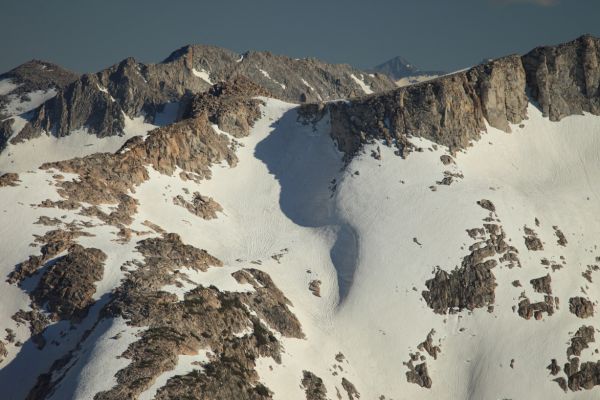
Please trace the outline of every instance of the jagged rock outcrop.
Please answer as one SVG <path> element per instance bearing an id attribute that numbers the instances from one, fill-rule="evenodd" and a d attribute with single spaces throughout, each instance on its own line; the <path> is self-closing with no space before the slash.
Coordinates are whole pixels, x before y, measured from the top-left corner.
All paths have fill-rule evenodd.
<path id="1" fill-rule="evenodd" d="M 38 106 L 38 100 L 32 103 L 32 93 L 44 98 L 52 97 L 56 92 L 61 90 L 77 79 L 78 75 L 62 68 L 54 64 L 37 60 L 31 60 L 10 71 L 0 75 L 0 82 L 8 82 L 9 86 L 0 93 L 0 152 L 4 149 L 13 133 L 13 126 L 15 122 L 15 115 L 26 115 L 29 110 Z M 7 107 L 11 102 L 13 106 Z"/>
<path id="2" fill-rule="evenodd" d="M 55 169 L 64 172 L 79 174 L 79 178 L 73 181 L 57 181 L 58 193 L 73 204 L 89 203 L 93 206 L 104 203 L 118 205 L 117 210 L 108 215 L 94 207 L 82 210 L 84 214 L 97 216 L 107 223 L 118 225 L 129 224 L 138 203 L 127 193 L 149 178 L 147 168 L 148 164 L 160 173 L 171 175 L 180 167 L 183 178 L 197 181 L 211 177 L 210 166 L 225 160 L 230 166 L 235 166 L 237 159 L 234 145 L 227 136 L 219 133 L 214 130 L 210 119 L 224 108 L 235 119 L 244 121 L 243 127 L 238 130 L 238 135 L 248 135 L 251 124 L 260 116 L 259 107 L 262 101 L 252 98 L 260 89 L 255 85 L 249 84 L 243 77 L 225 85 L 228 90 L 214 90 L 198 96 L 203 100 L 193 103 L 197 105 L 192 109 L 190 117 L 176 123 L 151 131 L 146 138 L 138 136 L 128 140 L 117 153 L 98 153 L 85 157 L 41 165 L 43 169 Z"/>
<path id="3" fill-rule="evenodd" d="M 181 194 L 173 198 L 173 203 L 186 208 L 191 213 L 204 219 L 213 219 L 217 217 L 217 212 L 221 212 L 222 208 L 213 198 L 201 195 L 199 192 L 194 192 L 191 202 L 186 200 Z"/>
<path id="4" fill-rule="evenodd" d="M 594 308 L 593 303 L 589 300 L 585 298 L 581 297 L 573 297 L 569 299 L 569 308 L 570 312 L 574 314 L 580 318 L 586 318 L 594 316 Z"/>
<path id="5" fill-rule="evenodd" d="M 301 384 L 305 391 L 306 400 L 326 400 L 327 390 L 324 384 L 322 379 L 311 372 L 305 370 L 302 377 Z"/>
<path id="6" fill-rule="evenodd" d="M 569 390 L 574 391 L 578 391 L 583 389 L 588 390 L 592 389 L 596 386 L 600 385 L 600 361 L 592 361 L 580 362 L 580 357 L 583 351 L 591 346 L 588 344 L 595 342 L 595 330 L 593 326 L 584 326 L 580 327 L 571 339 L 571 343 L 567 350 L 567 361 L 564 365 L 563 371 L 566 377 L 558 377 L 553 380 L 566 392 Z M 560 372 L 560 368 L 553 359 L 551 365 L 547 368 L 551 369 L 553 376 Z"/>
<path id="7" fill-rule="evenodd" d="M 68 250 L 67 254 L 54 260 L 42 276 L 32 294 L 32 298 L 40 308 L 45 307 L 55 319 L 69 319 L 79 320 L 86 314 L 89 306 L 94 302 L 92 298 L 96 290 L 95 283 L 102 279 L 104 271 L 104 262 L 107 257 L 105 253 L 98 249 L 85 247 L 74 243 Z"/>
<path id="8" fill-rule="evenodd" d="M 501 226 L 494 224 L 484 224 L 483 228 L 476 228 L 468 231 L 469 235 L 480 240 L 469 247 L 470 253 L 462 259 L 461 266 L 449 272 L 436 267 L 434 277 L 424 282 L 428 290 L 423 291 L 422 295 L 428 306 L 435 312 L 441 314 L 460 311 L 464 309 L 472 310 L 486 306 L 492 306 L 495 300 L 496 279 L 492 271 L 498 263 L 493 257 L 500 256 L 499 261 L 505 263 L 510 267 L 519 264 L 515 249 L 505 241 L 506 236 Z"/>
<path id="9" fill-rule="evenodd" d="M 416 384 L 421 387 L 427 388 L 431 388 L 432 384 L 432 380 L 429 375 L 426 362 L 421 363 L 414 365 L 413 360 L 409 360 L 408 362 L 404 363 L 409 369 L 406 373 L 407 382 Z"/>
<path id="10" fill-rule="evenodd" d="M 281 346 L 273 331 L 285 337 L 304 337 L 299 322 L 287 306 L 291 304 L 266 273 L 252 269 L 239 270 L 235 274 L 236 280 L 252 284 L 256 290 L 249 292 L 228 292 L 212 287 L 197 286 L 184 294 L 182 299 L 162 288 L 186 279 L 185 268 L 205 272 L 208 268 L 222 266 L 221 262 L 205 251 L 184 243 L 176 233 L 165 233 L 160 237 L 144 239 L 137 243 L 137 249 L 143 257 L 143 261 L 131 261 L 124 264 L 137 267 L 128 269 L 124 279 L 100 314 L 98 323 L 107 318 L 124 317 L 131 326 L 145 327 L 138 340 L 130 344 L 122 356 L 132 361 L 116 374 L 116 384 L 112 389 L 95 394 L 95 400 L 133 398 L 149 388 L 159 375 L 176 367 L 179 355 L 191 355 L 203 351 L 208 353 L 208 360 L 191 373 L 171 377 L 158 391 L 155 399 L 179 399 L 188 397 L 208 399 L 271 399 L 271 392 L 259 380 L 255 367 L 258 357 L 271 357 L 277 364 L 281 362 Z M 70 368 L 67 361 L 75 354 L 71 353 L 64 358 L 56 361 L 50 372 L 39 377 L 37 385 L 31 392 L 29 398 L 43 398 Z"/>
<path id="11" fill-rule="evenodd" d="M 0 80 L 9 79 L 18 86 L 6 94 L 15 94 L 19 95 L 38 90 L 47 90 L 52 88 L 61 89 L 67 86 L 78 78 L 78 74 L 67 70 L 55 64 L 39 60 L 31 60 L 7 72 L 0 75 Z M 0 103 L 2 100 L 2 96 L 0 96 Z"/>
<path id="12" fill-rule="evenodd" d="M 600 39 L 585 35 L 573 41 L 555 46 L 547 46 L 539 47 L 523 56 L 523 64 L 526 70 L 528 85 L 532 97 L 537 103 L 543 113 L 553 121 L 557 121 L 567 116 L 588 112 L 596 115 L 600 114 Z"/>
<path id="13" fill-rule="evenodd" d="M 0 175 L 0 187 L 13 186 L 18 186 L 18 182 L 20 182 L 18 174 L 14 173 L 6 173 L 2 175 Z"/>
<path id="14" fill-rule="evenodd" d="M 365 93 L 354 77 L 358 77 L 375 92 L 393 88 L 394 84 L 387 76 L 365 74 L 347 65 L 327 64 L 314 59 L 294 59 L 265 52 L 249 52 L 241 56 L 227 50 L 211 46 L 195 45 L 182 48 L 174 52 L 162 62 L 157 64 L 144 64 L 128 58 L 113 66 L 94 74 L 86 74 L 68 85 L 34 112 L 31 122 L 24 127 L 12 141 L 16 143 L 37 136 L 45 132 L 59 137 L 67 135 L 73 130 L 83 128 L 100 137 L 118 135 L 123 132 L 126 117 L 131 118 L 141 116 L 151 122 L 156 122 L 159 114 L 171 103 L 178 103 L 176 116 L 181 117 L 191 96 L 206 91 L 214 82 L 227 81 L 242 76 L 265 88 L 275 97 L 292 102 L 315 101 L 352 97 Z"/>

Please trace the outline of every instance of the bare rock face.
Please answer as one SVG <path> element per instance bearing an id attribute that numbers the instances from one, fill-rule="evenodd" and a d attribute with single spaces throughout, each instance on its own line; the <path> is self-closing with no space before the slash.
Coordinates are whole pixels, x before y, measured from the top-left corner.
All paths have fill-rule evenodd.
<path id="1" fill-rule="evenodd" d="M 436 331 L 432 329 L 427 336 L 426 340 L 418 345 L 418 349 L 422 351 L 426 351 L 434 360 L 437 359 L 437 355 L 441 351 L 439 346 L 434 345 L 433 341 L 433 337 Z"/>
<path id="2" fill-rule="evenodd" d="M 476 87 L 483 111 L 483 115 L 490 125 L 499 129 L 510 132 L 509 123 L 516 124 L 526 118 L 526 109 L 529 101 L 525 93 L 525 72 L 518 56 L 509 56 L 476 66 L 469 73 L 471 79 Z"/>
<path id="3" fill-rule="evenodd" d="M 410 369 L 406 373 L 407 382 L 416 384 L 422 387 L 427 388 L 431 388 L 432 384 L 432 381 L 428 373 L 427 366 L 425 362 L 415 365 L 411 359 L 409 362 L 404 364 Z"/>
<path id="4" fill-rule="evenodd" d="M 341 381 L 342 386 L 346 392 L 348 397 L 348 400 L 357 400 L 360 398 L 360 394 L 357 390 L 355 386 L 350 381 L 345 378 L 342 378 L 342 383 Z"/>
<path id="5" fill-rule="evenodd" d="M 309 289 L 313 295 L 317 297 L 321 297 L 320 290 L 321 281 L 319 280 L 312 280 L 309 284 Z"/>
<path id="6" fill-rule="evenodd" d="M 524 229 L 525 234 L 524 238 L 525 244 L 528 250 L 533 251 L 539 251 L 544 249 L 543 244 L 539 238 L 538 237 L 534 230 L 525 226 Z"/>
<path id="7" fill-rule="evenodd" d="M 557 244 L 564 247 L 566 246 L 568 242 L 565 236 L 561 230 L 556 226 L 553 226 L 554 231 L 557 238 Z"/>
<path id="8" fill-rule="evenodd" d="M 595 330 L 593 326 L 581 326 L 571 339 L 571 343 L 567 350 L 567 361 L 564 365 L 563 371 L 566 377 L 559 377 L 554 379 L 565 392 L 569 390 L 574 391 L 578 391 L 583 389 L 588 390 L 592 389 L 596 386 L 600 385 L 600 361 L 589 361 L 581 363 L 579 358 L 584 350 L 590 347 L 589 344 L 595 342 Z M 560 372 L 560 368 L 553 359 L 551 365 L 547 368 L 551 369 L 552 374 L 555 375 Z"/>
<path id="9" fill-rule="evenodd" d="M 423 291 L 422 295 L 428 306 L 436 312 L 441 314 L 458 311 L 465 309 L 471 310 L 493 305 L 495 298 L 496 280 L 492 270 L 499 262 L 490 258 L 500 254 L 500 261 L 507 263 L 509 267 L 519 262 L 515 249 L 508 245 L 505 240 L 505 234 L 499 225 L 485 223 L 482 229 L 467 230 L 470 236 L 475 237 L 480 234 L 484 240 L 475 243 L 469 247 L 470 254 L 463 258 L 461 266 L 450 272 L 445 271 L 438 268 L 435 272 L 435 276 L 426 282 L 427 291 Z"/>
<path id="10" fill-rule="evenodd" d="M 318 120 L 328 110 L 331 118 L 331 134 L 338 144 L 340 150 L 351 156 L 364 144 L 373 139 L 380 139 L 389 145 L 395 144 L 400 155 L 406 155 L 409 150 L 407 140 L 411 136 L 422 137 L 447 146 L 452 150 L 462 149 L 468 146 L 470 141 L 478 139 L 481 131 L 485 130 L 484 117 L 493 127 L 509 130 L 509 123 L 519 122 L 526 117 L 527 98 L 525 94 L 525 72 L 518 56 L 511 56 L 475 67 L 465 72 L 461 72 L 422 83 L 401 88 L 375 96 L 371 96 L 346 102 L 331 102 L 321 109 L 315 105 L 307 105 L 300 111 L 305 120 Z"/>
<path id="11" fill-rule="evenodd" d="M 0 176 L 0 187 L 13 186 L 18 186 L 18 182 L 20 182 L 18 174 L 14 173 L 6 173 Z"/>
<path id="12" fill-rule="evenodd" d="M 59 194 L 71 203 L 78 204 L 82 202 L 94 205 L 103 204 L 117 204 L 119 209 L 106 216 L 98 208 L 87 209 L 83 213 L 96 216 L 107 222 L 117 226 L 129 224 L 137 206 L 136 201 L 127 193 L 149 178 L 146 166 L 150 165 L 160 173 L 171 175 L 179 168 L 184 171 L 184 178 L 198 181 L 210 177 L 210 166 L 225 160 L 230 166 L 235 166 L 237 159 L 234 148 L 227 136 L 217 133 L 213 128 L 209 117 L 222 109 L 236 110 L 246 117 L 258 118 L 261 101 L 238 95 L 242 93 L 252 95 L 256 92 L 249 92 L 245 90 L 248 86 L 243 80 L 236 80 L 226 92 L 212 92 L 202 95 L 202 98 L 211 97 L 210 101 L 206 100 L 197 106 L 190 117 L 181 121 L 152 131 L 145 139 L 139 136 L 128 140 L 117 153 L 97 153 L 86 157 L 44 164 L 41 169 L 54 169 L 79 175 L 79 180 L 58 182 Z M 200 209 L 209 208 L 216 210 L 216 205 L 210 204 L 199 204 Z M 248 134 L 249 129 L 238 132 L 242 134 Z M 241 89 L 234 89 L 238 85 L 243 85 Z"/>
<path id="13" fill-rule="evenodd" d="M 8 352 L 5 345 L 3 341 L 0 340 L 0 361 L 1 363 L 8 354 Z"/>
<path id="14" fill-rule="evenodd" d="M 0 152 L 5 148 L 10 138 L 13 134 L 13 128 L 14 118 L 9 118 L 16 113 L 7 113 L 5 107 L 9 102 L 17 100 L 24 101 L 29 100 L 29 94 L 33 92 L 48 92 L 51 90 L 61 90 L 77 79 L 78 75 L 62 68 L 54 64 L 37 60 L 31 60 L 17 67 L 6 73 L 0 74 L 0 80 L 8 80 L 16 86 L 7 93 L 0 95 Z"/>
<path id="15" fill-rule="evenodd" d="M 544 115 L 549 117 L 553 121 L 558 121 L 566 116 L 580 114 L 588 112 L 596 115 L 600 114 L 600 40 L 591 36 L 582 36 L 574 41 L 556 46 L 546 46 L 537 48 L 523 56 L 522 60 L 527 74 L 527 83 L 533 98 L 539 105 Z"/>
<path id="16" fill-rule="evenodd" d="M 530 282 L 532 286 L 537 293 L 552 294 L 551 281 L 551 277 L 548 273 L 546 276 L 530 280 Z"/>
<path id="17" fill-rule="evenodd" d="M 222 212 L 222 208 L 213 198 L 201 195 L 199 192 L 194 192 L 193 197 L 191 202 L 187 201 L 183 196 L 179 195 L 173 198 L 173 203 L 183 207 L 193 214 L 207 220 L 217 218 L 217 212 Z"/>
<path id="18" fill-rule="evenodd" d="M 210 122 L 219 126 L 219 128 L 237 138 L 247 136 L 253 123 L 260 117 L 259 103 L 255 98 L 259 96 L 274 97 L 269 91 L 253 82 L 244 76 L 238 76 L 230 81 L 217 83 L 205 93 L 194 96 L 183 117 L 206 115 Z"/>
<path id="19" fill-rule="evenodd" d="M 198 286 L 185 294 L 183 299 L 162 290 L 165 285 L 176 285 L 179 279 L 186 279 L 185 268 L 201 271 L 220 266 L 221 262 L 205 251 L 183 243 L 178 235 L 165 233 L 162 237 L 145 239 L 138 242 L 137 249 L 143 257 L 143 261 L 130 261 L 138 268 L 128 268 L 124 279 L 100 314 L 100 319 L 119 317 L 125 318 L 131 326 L 147 327 L 121 356 L 132 361 L 116 374 L 116 384 L 112 389 L 95 394 L 95 400 L 135 398 L 148 389 L 159 375 L 176 367 L 179 355 L 191 355 L 203 350 L 209 352 L 208 360 L 191 373 L 171 377 L 157 392 L 155 399 L 201 398 L 206 399 L 242 399 L 265 400 L 272 398 L 270 390 L 260 382 L 256 368 L 256 359 L 267 356 L 280 364 L 282 349 L 274 331 L 285 337 L 304 337 L 298 320 L 287 307 L 291 304 L 266 273 L 251 269 L 238 270 L 233 276 L 240 282 L 248 283 L 255 288 L 250 292 L 228 292 L 209 287 Z M 43 398 L 69 370 L 68 361 L 72 354 L 54 364 L 50 373 L 38 377 L 38 383 L 30 394 L 30 398 Z M 58 379 L 48 379 L 52 375 Z"/>
<path id="20" fill-rule="evenodd" d="M 52 88 L 61 89 L 67 86 L 78 78 L 78 74 L 67 70 L 55 64 L 39 60 L 31 60 L 7 72 L 0 75 L 0 80 L 9 79 L 14 83 L 18 85 L 10 94 L 21 94 L 39 90 L 47 90 Z"/>
<path id="21" fill-rule="evenodd" d="M 89 234 L 79 231 L 55 229 L 47 232 L 42 236 L 36 237 L 36 242 L 42 244 L 40 251 L 41 255 L 31 255 L 27 260 L 20 263 L 16 266 L 15 270 L 10 273 L 6 281 L 13 284 L 20 283 L 26 278 L 31 276 L 37 272 L 42 266 L 62 252 L 68 249 L 74 243 L 74 239 L 80 236 L 89 236 Z"/>
<path id="22" fill-rule="evenodd" d="M 523 295 L 522 295 L 518 304 L 518 314 L 523 318 L 528 320 L 532 318 L 532 317 L 536 320 L 540 320 L 543 318 L 543 314 L 550 316 L 554 315 L 555 305 L 555 300 L 552 296 L 546 295 L 544 296 L 544 300 L 539 302 L 531 303 L 530 299 Z"/>
<path id="23" fill-rule="evenodd" d="M 593 303 L 587 299 L 582 297 L 574 297 L 569 299 L 569 308 L 570 312 L 574 314 L 580 318 L 586 318 L 594 316 L 594 310 Z"/>
<path id="24" fill-rule="evenodd" d="M 94 303 L 93 296 L 96 290 L 95 283 L 103 278 L 104 262 L 107 256 L 100 250 L 92 248 L 85 248 L 75 243 L 69 249 L 67 254 L 55 260 L 49 268 L 45 271 L 32 295 L 33 300 L 41 307 L 45 306 L 55 319 L 73 319 L 78 320 L 86 315 L 88 307 Z"/>
<path id="25" fill-rule="evenodd" d="M 311 372 L 307 371 L 303 371 L 303 377 L 301 381 L 302 386 L 305 390 L 306 400 L 327 400 L 327 391 L 322 379 Z"/>
<path id="26" fill-rule="evenodd" d="M 249 52 L 242 57 L 228 50 L 210 46 L 187 46 L 176 51 L 159 64 L 144 64 L 128 58 L 113 66 L 94 74 L 86 74 L 70 81 L 63 79 L 65 86 L 61 86 L 59 93 L 36 110 L 31 121 L 12 141 L 19 142 L 38 136 L 44 132 L 60 137 L 67 135 L 73 130 L 84 128 L 99 137 L 122 135 L 126 115 L 130 118 L 141 116 L 152 123 L 168 104 L 178 103 L 177 115 L 181 116 L 191 95 L 204 92 L 210 88 L 213 82 L 228 81 L 243 76 L 256 85 L 266 88 L 275 97 L 292 102 L 352 97 L 365 93 L 350 75 L 360 76 L 375 92 L 395 88 L 394 83 L 384 75 L 377 74 L 372 76 L 361 72 L 347 65 L 333 65 L 310 59 L 297 60 L 264 52 Z"/>

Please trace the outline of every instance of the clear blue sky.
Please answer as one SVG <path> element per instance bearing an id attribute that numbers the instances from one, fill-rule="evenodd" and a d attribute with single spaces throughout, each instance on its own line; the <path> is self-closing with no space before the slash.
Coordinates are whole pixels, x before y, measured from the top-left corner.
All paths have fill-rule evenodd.
<path id="1" fill-rule="evenodd" d="M 600 0 L 329 0 L 161 0 L 94 0 L 0 0 L 0 71 L 5 71 L 25 61 L 35 58 L 55 62 L 78 72 L 97 71 L 130 55 L 143 62 L 159 62 L 175 49 L 189 43 L 213 44 L 241 52 L 249 49 L 270 51 L 295 57 L 313 56 L 331 62 L 352 64 L 365 69 L 399 54 L 424 69 L 454 70 L 477 63 L 483 59 L 527 51 L 538 45 L 565 42 L 587 32 L 600 37 Z"/>

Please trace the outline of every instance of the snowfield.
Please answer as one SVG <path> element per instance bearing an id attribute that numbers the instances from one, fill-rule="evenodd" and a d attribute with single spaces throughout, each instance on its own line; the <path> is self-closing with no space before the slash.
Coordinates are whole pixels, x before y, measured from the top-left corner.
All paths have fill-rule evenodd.
<path id="1" fill-rule="evenodd" d="M 410 139 L 419 149 L 403 159 L 382 143 L 371 143 L 347 164 L 329 135 L 330 123 L 328 115 L 315 125 L 299 122 L 296 105 L 264 97 L 263 113 L 237 151 L 238 163 L 234 169 L 223 163 L 212 167 L 212 178 L 199 183 L 147 169 L 151 177 L 131 194 L 140 202 L 131 228 L 145 234 L 126 243 L 117 242 L 116 229 L 68 210 L 32 206 L 46 199 L 59 200 L 50 172 L 35 169 L 44 162 L 118 149 L 126 139 L 155 127 L 140 120 L 128 120 L 125 137 L 100 139 L 81 131 L 60 139 L 46 136 L 10 146 L 0 156 L 0 172 L 19 172 L 20 186 L 0 188 L 0 235 L 1 273 L 7 276 L 17 264 L 40 250 L 31 246 L 33 236 L 55 228 L 34 223 L 42 214 L 68 222 L 74 220 L 94 222 L 82 230 L 94 236 L 77 238 L 78 243 L 99 248 L 108 255 L 103 279 L 97 283 L 94 298 L 98 300 L 83 323 L 70 331 L 66 321 L 49 326 L 48 342 L 57 342 L 40 351 L 29 341 L 29 330 L 10 319 L 19 309 L 29 310 L 29 297 L 18 287 L 0 281 L 4 301 L 0 302 L 0 331 L 13 328 L 24 347 L 10 346 L 8 356 L 0 365 L 0 385 L 7 399 L 23 399 L 39 374 L 45 373 L 58 357 L 73 349 L 76 357 L 51 399 L 87 399 L 117 383 L 114 374 L 129 362 L 120 356 L 141 331 L 119 320 L 92 327 L 101 307 L 123 278 L 122 263 L 141 258 L 135 247 L 137 239 L 158 236 L 143 223 L 148 220 L 219 259 L 224 266 L 203 272 L 185 270 L 189 280 L 163 289 L 181 296 L 197 284 L 232 291 L 252 291 L 252 286 L 235 282 L 230 273 L 249 266 L 267 272 L 293 305 L 290 310 L 299 318 L 306 339 L 280 338 L 285 350 L 279 365 L 270 358 L 258 359 L 259 379 L 281 400 L 307 399 L 300 383 L 304 369 L 322 378 L 329 398 L 348 397 L 341 383 L 343 377 L 354 384 L 362 399 L 596 399 L 600 389 L 563 393 L 547 368 L 553 358 L 562 366 L 566 361 L 566 348 L 580 325 L 598 325 L 598 314 L 582 320 L 569 311 L 569 297 L 587 297 L 597 305 L 600 289 L 581 275 L 600 253 L 600 117 L 581 114 L 552 123 L 530 104 L 527 120 L 507 133 L 490 127 L 473 146 L 453 156 L 455 164 L 444 165 L 440 159 L 449 150 L 424 139 Z M 509 268 L 500 261 L 492 271 L 496 280 L 494 310 L 486 308 L 436 315 L 421 295 L 437 267 L 449 272 L 460 265 L 474 241 L 465 230 L 483 227 L 490 213 L 476 203 L 483 199 L 491 201 L 508 243 L 517 249 L 521 267 Z M 545 297 L 533 290 L 529 280 L 551 275 L 552 295 L 561 300 L 553 314 L 527 320 L 516 313 L 522 291 L 534 303 Z M 205 220 L 172 203 L 173 196 L 196 192 L 211 197 L 224 208 L 215 219 Z M 187 373 L 206 360 L 208 349 L 180 357 L 176 370 L 164 373 L 140 398 L 151 399 L 169 377 Z M 417 350 L 423 357 L 432 382 L 430 389 L 406 381 L 407 363 Z M 533 229 L 543 244 L 543 250 L 529 251 L 524 242 L 525 227 Z M 436 359 L 417 347 L 433 329 L 433 343 L 441 348 Z M 581 362 L 600 360 L 595 342 L 581 353 Z M 554 226 L 565 234 L 567 245 L 558 245 Z M 81 348 L 73 348 L 86 330 L 94 327 Z M 440 184 L 447 170 L 455 176 L 450 185 Z M 554 271 L 540 262 L 544 258 L 563 267 Z M 320 283 L 320 298 L 308 289 L 317 279 Z M 367 94 L 373 91 L 361 79 L 351 76 Z M 193 73 L 210 83 L 206 70 Z M 0 92 L 11 86 L 11 82 L 0 82 Z M 171 117 L 176 111 L 173 105 L 165 113 Z"/>

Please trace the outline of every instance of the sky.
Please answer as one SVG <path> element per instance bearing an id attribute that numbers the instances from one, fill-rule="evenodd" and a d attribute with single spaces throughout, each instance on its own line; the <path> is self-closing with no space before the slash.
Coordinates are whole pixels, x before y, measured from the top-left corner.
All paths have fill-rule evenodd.
<path id="1" fill-rule="evenodd" d="M 241 52 L 248 50 L 265 50 L 294 57 L 314 57 L 333 63 L 348 63 L 361 68 L 368 68 L 399 55 L 423 69 L 453 71 L 479 63 L 484 59 L 525 52 L 539 45 L 554 44 L 571 40 L 585 33 L 600 36 L 600 0 L 282 0 L 169 0 L 104 0 L 100 1 L 82 0 L 0 0 L 0 71 L 6 71 L 30 59 L 50 61 L 77 72 L 93 72 L 109 66 L 129 56 L 143 62 L 159 62 L 180 46 L 198 43 L 215 45 Z"/>

